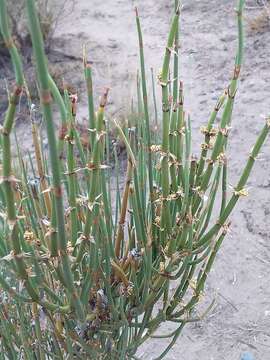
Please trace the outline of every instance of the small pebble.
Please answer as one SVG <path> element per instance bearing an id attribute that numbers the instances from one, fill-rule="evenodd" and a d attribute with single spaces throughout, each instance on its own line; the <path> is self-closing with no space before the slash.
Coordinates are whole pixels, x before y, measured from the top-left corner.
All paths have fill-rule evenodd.
<path id="1" fill-rule="evenodd" d="M 250 352 L 244 352 L 241 356 L 241 360 L 255 360 L 253 356 Z"/>

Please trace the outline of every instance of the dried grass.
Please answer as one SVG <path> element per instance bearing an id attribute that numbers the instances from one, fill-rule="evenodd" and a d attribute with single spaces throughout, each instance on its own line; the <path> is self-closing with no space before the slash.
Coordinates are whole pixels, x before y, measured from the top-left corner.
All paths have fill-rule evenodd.
<path id="1" fill-rule="evenodd" d="M 260 32 L 266 31 L 270 29 L 270 4 L 268 1 L 262 0 L 259 5 L 257 1 L 257 6 L 251 6 L 247 8 L 252 11 L 254 10 L 256 12 L 252 14 L 252 16 L 247 17 L 247 20 L 249 27 L 250 30 L 255 33 Z"/>

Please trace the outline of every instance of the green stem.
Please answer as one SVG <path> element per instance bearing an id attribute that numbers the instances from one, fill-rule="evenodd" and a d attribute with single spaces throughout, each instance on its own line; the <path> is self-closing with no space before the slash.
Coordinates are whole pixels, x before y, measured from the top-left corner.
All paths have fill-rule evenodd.
<path id="1" fill-rule="evenodd" d="M 46 124 L 48 138 L 50 162 L 52 171 L 52 179 L 54 194 L 56 214 L 58 238 L 60 254 L 63 266 L 64 275 L 65 279 L 65 283 L 71 296 L 78 318 L 82 320 L 84 317 L 84 312 L 76 290 L 74 284 L 74 280 L 71 271 L 69 258 L 67 252 L 67 243 L 65 225 L 64 209 L 62 191 L 60 168 L 55 134 L 51 106 L 51 101 L 52 101 L 49 88 L 49 79 L 46 59 L 41 31 L 35 4 L 33 0 L 27 0 L 27 8 L 28 18 L 34 53 L 36 62 L 37 73 L 40 89 L 40 97 L 42 105 L 43 113 Z"/>
<path id="2" fill-rule="evenodd" d="M 142 80 L 142 89 L 143 97 L 144 111 L 146 130 L 146 137 L 147 149 L 146 149 L 148 157 L 148 172 L 149 188 L 150 194 L 151 208 L 152 224 L 154 221 L 154 206 L 152 201 L 153 199 L 153 175 L 152 171 L 153 167 L 152 164 L 151 143 L 150 122 L 149 118 L 149 114 L 148 99 L 146 83 L 145 66 L 144 53 L 143 40 L 141 28 L 140 21 L 137 8 L 135 8 L 136 16 L 136 20 L 138 36 L 140 53 L 141 76 Z"/>

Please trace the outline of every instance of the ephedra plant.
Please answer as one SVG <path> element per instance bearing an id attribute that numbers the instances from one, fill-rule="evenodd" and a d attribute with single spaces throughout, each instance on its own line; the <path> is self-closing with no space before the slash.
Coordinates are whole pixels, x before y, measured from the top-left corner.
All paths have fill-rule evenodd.
<path id="1" fill-rule="evenodd" d="M 157 359 L 164 358 L 188 323 L 200 320 L 196 313 L 196 306 L 202 297 L 206 280 L 229 227 L 231 214 L 239 198 L 246 194 L 245 187 L 256 158 L 269 132 L 270 122 L 268 118 L 249 155 L 239 180 L 231 193 L 227 191 L 227 167 L 226 154 L 233 107 L 243 55 L 243 36 L 242 15 L 244 0 L 239 0 L 236 9 L 238 28 L 238 48 L 231 82 L 216 104 L 203 131 L 204 138 L 199 159 L 192 156 L 190 117 L 184 109 L 183 85 L 178 75 L 178 48 L 180 5 L 176 2 L 161 71 L 158 80 L 162 93 L 162 137 L 160 145 L 151 131 L 153 117 L 148 101 L 141 28 L 137 9 L 136 18 L 139 39 L 141 70 L 141 86 L 139 90 L 144 116 L 135 127 L 123 129 L 115 122 L 119 136 L 126 147 L 127 159 L 126 180 L 122 191 L 116 190 L 116 207 L 110 190 L 109 137 L 104 114 L 108 93 L 106 88 L 96 112 L 93 99 L 92 70 L 84 54 L 84 68 L 89 110 L 89 146 L 84 148 L 76 127 L 76 112 L 77 98 L 66 91 L 61 95 L 49 73 L 34 0 L 26 0 L 26 4 L 41 104 L 48 142 L 48 151 L 44 151 L 43 141 L 34 118 L 34 111 L 24 78 L 21 58 L 10 33 L 5 0 L 0 0 L 0 21 L 2 35 L 10 54 L 17 82 L 9 98 L 9 104 L 1 132 L 2 172 L 0 192 L 1 220 L 0 245 L 1 267 L 0 339 L 2 359 L 136 359 L 137 350 L 145 341 L 154 337 L 167 337 L 167 346 Z M 13 155 L 11 144 L 18 102 L 21 96 L 28 96 L 30 121 L 24 125 L 32 128 L 35 160 L 27 161 L 21 154 L 20 139 L 16 139 L 17 147 L 17 162 Z M 53 101 L 58 107 L 62 120 L 57 137 L 52 109 Z M 172 333 L 160 335 L 159 328 L 163 322 L 173 322 L 176 327 Z M 220 111 L 222 120 L 216 125 L 217 115 Z"/>

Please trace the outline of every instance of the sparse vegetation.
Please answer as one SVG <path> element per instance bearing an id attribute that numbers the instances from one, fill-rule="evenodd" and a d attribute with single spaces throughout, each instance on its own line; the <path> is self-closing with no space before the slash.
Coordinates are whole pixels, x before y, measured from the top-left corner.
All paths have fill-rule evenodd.
<path id="1" fill-rule="evenodd" d="M 5 0 L 0 0 L 0 26 L 3 38 L 10 54 L 16 77 L 16 85 L 10 97 L 1 136 L 2 166 L 2 183 L 0 189 L 1 222 L 0 243 L 1 268 L 0 339 L 2 358 L 55 359 L 59 358 L 136 359 L 136 353 L 141 344 L 152 337 L 168 337 L 168 346 L 157 359 L 164 358 L 175 342 L 186 324 L 201 320 L 202 314 L 196 314 L 196 306 L 202 297 L 207 277 L 230 225 L 229 218 L 239 198 L 247 195 L 246 184 L 255 161 L 269 132 L 270 122 L 268 118 L 254 145 L 238 182 L 231 194 L 228 190 L 226 153 L 234 103 L 243 55 L 243 33 L 242 16 L 244 1 L 239 0 L 237 5 L 238 45 L 232 79 L 227 89 L 220 97 L 202 131 L 205 138 L 199 159 L 193 158 L 191 148 L 191 118 L 184 108 L 184 86 L 178 75 L 178 39 L 180 8 L 177 0 L 165 51 L 162 70 L 158 80 L 162 90 L 162 142 L 150 132 L 150 114 L 145 74 L 143 39 L 137 9 L 136 14 L 140 53 L 140 86 L 138 90 L 138 104 L 144 115 L 137 127 L 122 128 L 115 122 L 119 137 L 126 148 L 128 160 L 125 185 L 122 193 L 117 189 L 116 204 L 112 202 L 110 187 L 109 148 L 108 127 L 104 115 L 108 94 L 105 88 L 96 113 L 93 99 L 92 70 L 84 53 L 84 68 L 89 114 L 89 147 L 84 147 L 76 128 L 77 97 L 65 88 L 63 98 L 49 73 L 35 2 L 26 0 L 29 26 L 32 40 L 42 112 L 46 126 L 48 142 L 48 154 L 44 149 L 35 120 L 35 110 L 28 95 L 23 73 L 21 57 L 10 32 Z M 17 103 L 21 95 L 28 99 L 36 161 L 27 162 L 20 150 L 20 140 L 16 139 L 19 160 L 17 164 L 11 154 L 11 140 Z M 53 100 L 57 104 L 61 117 L 60 133 L 56 137 L 51 106 Z M 157 334 L 159 327 L 166 320 L 177 326 L 170 334 Z M 216 126 L 217 113 L 221 113 L 221 122 Z M 75 149 L 79 154 L 79 160 L 74 157 Z M 173 75 L 169 79 L 170 63 Z"/>
<path id="2" fill-rule="evenodd" d="M 256 4 L 251 6 L 250 6 L 249 10 L 255 12 L 255 14 L 254 15 L 247 18 L 250 29 L 255 32 L 259 32 L 264 31 L 270 28 L 270 5 L 269 1 L 265 0 L 261 0 L 263 1 L 256 1 Z"/>
<path id="3" fill-rule="evenodd" d="M 67 6 L 67 0 L 56 1 L 52 0 L 36 0 L 37 11 L 40 23 L 41 30 L 46 47 L 50 47 L 50 42 L 57 26 L 61 23 L 66 15 L 73 9 L 73 5 L 68 7 Z M 30 46 L 30 38 L 26 20 L 25 3 L 12 0 L 7 3 L 9 15 L 9 23 L 12 33 L 12 35 L 16 43 L 19 48 L 28 47 Z M 0 34 L 1 44 L 4 45 L 2 37 Z"/>

